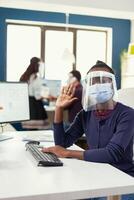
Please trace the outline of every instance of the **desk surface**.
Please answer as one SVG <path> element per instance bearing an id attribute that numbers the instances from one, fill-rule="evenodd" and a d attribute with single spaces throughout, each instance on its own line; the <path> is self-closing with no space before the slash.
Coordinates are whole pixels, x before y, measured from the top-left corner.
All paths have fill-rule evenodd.
<path id="1" fill-rule="evenodd" d="M 18 133 L 14 133 L 15 135 L 14 139 L 4 141 L 0 143 L 0 200 L 8 199 L 13 200 L 58 200 L 83 199 L 91 197 L 106 196 L 114 195 L 118 194 L 133 193 L 134 191 L 134 178 L 133 178 L 111 166 L 107 164 L 103 164 L 87 162 L 74 159 L 61 159 L 65 165 L 62 167 L 38 167 L 36 161 L 29 152 L 25 150 L 25 144 L 26 143 L 22 142 L 21 132 Z M 49 142 L 44 145 L 49 146 L 53 144 Z"/>

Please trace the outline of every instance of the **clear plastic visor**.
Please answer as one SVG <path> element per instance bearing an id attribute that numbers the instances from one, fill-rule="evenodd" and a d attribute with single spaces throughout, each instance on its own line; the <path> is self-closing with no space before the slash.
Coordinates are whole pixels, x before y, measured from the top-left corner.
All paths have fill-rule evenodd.
<path id="1" fill-rule="evenodd" d="M 104 71 L 92 71 L 94 72 L 90 72 L 86 77 L 83 83 L 83 90 L 82 101 L 83 109 L 86 111 L 90 110 L 103 109 L 109 110 L 113 109 L 113 101 L 110 100 L 116 100 L 117 98 L 117 89 L 116 85 L 115 76 L 111 73 Z"/>

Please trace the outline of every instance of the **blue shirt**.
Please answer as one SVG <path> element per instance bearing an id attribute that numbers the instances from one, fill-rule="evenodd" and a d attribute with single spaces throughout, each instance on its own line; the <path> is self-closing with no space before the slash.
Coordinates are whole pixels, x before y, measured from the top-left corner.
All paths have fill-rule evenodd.
<path id="1" fill-rule="evenodd" d="M 120 103 L 117 103 L 113 111 L 109 113 L 105 119 L 101 119 L 96 116 L 94 111 L 90 111 L 86 112 L 82 110 L 78 113 L 70 127 L 70 128 L 65 131 L 64 132 L 63 123 L 54 123 L 54 136 L 56 145 L 60 145 L 64 147 L 68 147 L 72 145 L 75 141 L 85 133 L 89 149 L 84 151 L 84 160 L 87 161 L 93 162 L 108 163 L 114 166 L 130 175 L 134 176 L 133 150 L 134 123 L 134 109 L 126 106 Z"/>

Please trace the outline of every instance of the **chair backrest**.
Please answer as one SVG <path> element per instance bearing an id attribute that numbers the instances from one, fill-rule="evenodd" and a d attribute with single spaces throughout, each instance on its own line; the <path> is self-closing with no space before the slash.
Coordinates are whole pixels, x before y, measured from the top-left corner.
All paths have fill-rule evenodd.
<path id="1" fill-rule="evenodd" d="M 120 89 L 117 91 L 118 97 L 118 102 L 120 102 L 130 107 L 134 108 L 134 88 L 122 88 L 124 89 Z"/>

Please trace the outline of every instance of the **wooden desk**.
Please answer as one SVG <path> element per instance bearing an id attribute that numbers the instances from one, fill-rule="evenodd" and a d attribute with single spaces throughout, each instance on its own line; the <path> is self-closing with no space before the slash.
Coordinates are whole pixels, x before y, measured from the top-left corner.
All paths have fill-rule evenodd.
<path id="1" fill-rule="evenodd" d="M 117 169 L 107 164 L 92 163 L 75 159 L 62 159 L 64 166 L 62 167 L 38 167 L 36 161 L 29 152 L 25 150 L 25 144 L 26 143 L 22 142 L 21 132 L 17 133 L 14 132 L 14 139 L 4 141 L 0 143 L 0 200 L 62 200 L 83 199 L 87 198 L 96 197 L 116 195 L 125 194 L 134 192 L 134 178 L 131 177 Z M 48 147 L 54 143 L 49 142 L 43 144 Z"/>

